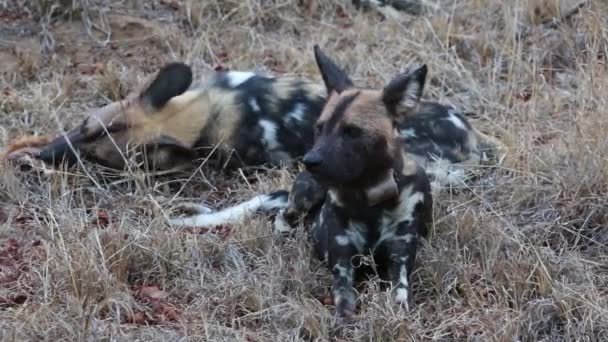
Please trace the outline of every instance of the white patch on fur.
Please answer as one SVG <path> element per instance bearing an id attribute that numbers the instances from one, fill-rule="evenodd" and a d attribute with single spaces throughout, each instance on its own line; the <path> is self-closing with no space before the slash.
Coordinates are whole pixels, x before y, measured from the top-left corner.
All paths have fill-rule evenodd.
<path id="1" fill-rule="evenodd" d="M 437 182 L 440 186 L 461 185 L 465 182 L 466 178 L 465 170 L 457 165 L 447 160 L 440 158 L 434 158 L 434 160 L 430 160 L 425 167 L 426 173 L 431 176 L 432 181 Z"/>
<path id="2" fill-rule="evenodd" d="M 413 216 L 416 205 L 424 201 L 424 194 L 421 192 L 413 192 L 413 186 L 410 186 L 404 189 L 403 189 L 399 197 L 399 203 L 397 207 L 390 211 L 386 212 L 383 218 L 388 225 L 393 225 L 398 224 L 404 221 L 413 221 Z"/>
<path id="3" fill-rule="evenodd" d="M 408 302 L 408 290 L 403 288 L 398 288 L 396 291 L 395 300 L 397 303 L 402 304 L 407 304 Z"/>
<path id="4" fill-rule="evenodd" d="M 291 159 L 288 153 L 281 149 L 281 145 L 278 141 L 277 132 L 278 128 L 277 124 L 270 120 L 264 119 L 260 119 L 258 123 L 263 129 L 262 143 L 265 147 L 265 149 L 268 153 L 270 161 L 276 163 L 283 162 L 287 162 Z"/>
<path id="5" fill-rule="evenodd" d="M 293 120 L 298 122 L 302 122 L 304 118 L 304 115 L 306 110 L 306 106 L 304 103 L 298 102 L 290 113 L 288 113 L 286 118 L 290 120 Z"/>
<path id="6" fill-rule="evenodd" d="M 276 217 L 273 224 L 273 232 L 276 234 L 286 233 L 291 231 L 292 227 L 290 226 L 286 220 L 283 215 L 285 210 L 281 210 L 276 216 Z"/>
<path id="7" fill-rule="evenodd" d="M 399 131 L 399 135 L 404 138 L 415 138 L 417 137 L 416 132 L 414 128 L 406 128 L 408 129 L 403 129 Z"/>
<path id="8" fill-rule="evenodd" d="M 405 265 L 402 265 L 400 271 L 399 278 L 400 286 L 396 291 L 395 300 L 397 303 L 406 305 L 406 309 L 407 309 L 408 301 L 408 295 L 409 283 L 407 275 L 407 269 Z"/>
<path id="9" fill-rule="evenodd" d="M 283 196 L 273 198 L 267 195 L 258 195 L 249 200 L 228 208 L 218 211 L 210 213 L 205 213 L 182 218 L 172 218 L 168 220 L 168 225 L 175 227 L 209 227 L 228 224 L 233 224 L 242 222 L 246 217 L 261 209 L 268 210 L 275 209 L 283 209 L 287 207 L 287 202 Z"/>
<path id="10" fill-rule="evenodd" d="M 338 235 L 336 236 L 335 237 L 336 243 L 340 246 L 346 246 L 350 244 L 350 240 L 348 236 L 346 235 Z"/>
<path id="11" fill-rule="evenodd" d="M 448 114 L 449 112 L 447 120 L 451 122 L 458 128 L 463 130 L 467 130 L 467 128 L 463 121 L 457 116 L 455 115 L 455 111 L 449 109 Z"/>
<path id="12" fill-rule="evenodd" d="M 404 235 L 395 237 L 394 239 L 401 240 L 405 242 L 406 243 L 410 243 L 414 239 L 414 235 L 410 233 Z"/>
<path id="13" fill-rule="evenodd" d="M 260 119 L 259 124 L 263 130 L 263 137 L 264 143 L 268 148 L 270 150 L 276 149 L 280 147 L 280 146 L 277 140 L 277 132 L 278 126 L 273 122 L 269 120 L 264 119 Z"/>
<path id="14" fill-rule="evenodd" d="M 402 101 L 402 105 L 407 108 L 412 108 L 416 106 L 418 102 L 419 98 L 420 84 L 416 81 L 411 81 L 406 88 L 406 90 Z"/>
<path id="15" fill-rule="evenodd" d="M 247 71 L 229 71 L 227 74 L 228 82 L 230 87 L 236 87 L 245 82 L 251 78 L 255 76 L 255 73 Z"/>
<path id="16" fill-rule="evenodd" d="M 345 278 L 346 278 L 348 282 L 352 281 L 352 269 L 349 269 L 339 264 L 335 264 L 333 267 L 333 271 L 338 273 L 340 277 Z"/>
<path id="17" fill-rule="evenodd" d="M 260 111 L 260 107 L 257 101 L 254 97 L 251 97 L 248 102 L 251 107 L 253 111 L 258 112 Z"/>
<path id="18" fill-rule="evenodd" d="M 343 203 L 341 200 L 337 191 L 333 189 L 329 189 L 328 192 L 330 199 L 332 203 L 333 204 L 339 207 L 343 207 L 344 204 Z"/>
<path id="19" fill-rule="evenodd" d="M 385 241 L 400 238 L 409 242 L 413 239 L 412 234 L 407 234 L 402 237 L 397 237 L 395 233 L 399 224 L 405 221 L 413 222 L 414 216 L 413 216 L 416 205 L 424 202 L 424 194 L 421 192 L 413 192 L 413 186 L 408 187 L 403 189 L 399 197 L 399 204 L 393 210 L 387 211 L 382 215 L 380 230 L 380 236 L 373 248 L 374 250 L 380 246 Z"/>
<path id="20" fill-rule="evenodd" d="M 367 233 L 367 227 L 363 223 L 350 220 L 348 226 L 345 232 L 351 242 L 359 252 L 363 251 L 366 245 L 367 237 L 366 239 Z"/>

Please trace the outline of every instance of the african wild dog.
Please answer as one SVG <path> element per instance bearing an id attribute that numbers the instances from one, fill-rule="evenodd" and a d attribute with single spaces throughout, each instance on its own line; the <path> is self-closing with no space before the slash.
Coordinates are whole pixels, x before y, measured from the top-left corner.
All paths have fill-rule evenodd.
<path id="1" fill-rule="evenodd" d="M 48 163 L 58 164 L 63 161 L 70 165 L 77 161 L 77 155 L 86 160 L 117 169 L 124 168 L 127 160 L 134 156 L 137 163 L 153 170 L 170 170 L 188 168 L 198 158 L 208 157 L 212 149 L 218 147 L 214 153 L 228 169 L 245 166 L 288 164 L 296 158 L 303 155 L 312 145 L 313 127 L 325 100 L 323 85 L 305 79 L 289 76 L 275 77 L 241 71 L 214 71 L 208 79 L 193 84 L 192 68 L 182 63 L 174 62 L 164 66 L 145 90 L 122 101 L 112 103 L 91 113 L 76 127 L 63 136 L 58 137 L 41 151 L 37 157 Z"/>
<path id="2" fill-rule="evenodd" d="M 174 170 L 191 168 L 197 160 L 208 158 L 211 150 L 221 166 L 230 169 L 246 166 L 292 164 L 311 147 L 314 137 L 313 127 L 327 96 L 324 85 L 311 80 L 290 76 L 268 76 L 242 71 L 214 71 L 205 82 L 193 82 L 192 70 L 186 64 L 173 62 L 164 66 L 146 89 L 140 93 L 93 111 L 76 127 L 44 147 L 37 157 L 48 163 L 76 163 L 77 157 L 110 167 L 120 169 L 127 166 L 127 160 L 132 160 L 150 170 Z M 485 164 L 495 165 L 499 144 L 473 127 L 464 116 L 451 107 L 430 102 L 421 102 L 415 111 L 415 118 L 399 124 L 399 133 L 408 150 L 423 166 L 439 186 L 458 185 Z"/>
<path id="3" fill-rule="evenodd" d="M 315 143 L 302 159 L 307 170 L 300 174 L 292 189 L 291 201 L 301 210 L 314 210 L 312 237 L 318 257 L 326 261 L 333 275 L 333 299 L 338 313 L 344 317 L 354 314 L 356 299 L 353 283 L 367 272 L 352 266 L 360 264 L 361 255 L 372 254 L 381 278 L 390 280 L 395 292 L 395 301 L 408 307 L 410 295 L 410 275 L 414 265 L 419 236 L 427 236 L 427 224 L 431 223 L 433 206 L 430 181 L 424 170 L 409 154 L 399 132 L 400 125 L 417 118 L 413 115 L 422 94 L 428 69 L 425 64 L 397 76 L 381 90 L 356 87 L 343 70 L 315 46 L 315 58 L 328 93 L 331 94 L 315 126 Z M 246 202 L 236 207 L 243 213 L 242 209 L 267 211 L 287 208 L 287 192 L 279 191 Z M 230 219 L 236 208 L 231 208 L 220 212 L 197 215 L 190 223 L 199 223 L 211 217 L 215 223 Z M 170 219 L 170 225 L 188 225 L 187 219 Z"/>

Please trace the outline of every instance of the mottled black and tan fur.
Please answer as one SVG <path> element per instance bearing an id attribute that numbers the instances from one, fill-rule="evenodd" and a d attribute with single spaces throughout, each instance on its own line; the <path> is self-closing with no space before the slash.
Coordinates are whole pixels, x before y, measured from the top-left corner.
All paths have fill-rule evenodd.
<path id="1" fill-rule="evenodd" d="M 213 148 L 229 168 L 267 164 L 277 165 L 290 163 L 296 158 L 303 155 L 313 142 L 313 126 L 326 99 L 323 86 L 305 79 L 287 76 L 275 77 L 240 71 L 215 71 L 207 80 L 193 84 L 193 77 L 190 67 L 182 63 L 170 63 L 161 69 L 154 80 L 142 92 L 94 111 L 75 128 L 58 138 L 43 150 L 38 157 L 47 163 L 59 163 L 66 160 L 68 164 L 75 164 L 78 155 L 83 159 L 113 168 L 122 169 L 132 157 L 138 165 L 144 165 L 150 170 L 174 170 L 192 166 L 194 161 L 207 156 Z"/>

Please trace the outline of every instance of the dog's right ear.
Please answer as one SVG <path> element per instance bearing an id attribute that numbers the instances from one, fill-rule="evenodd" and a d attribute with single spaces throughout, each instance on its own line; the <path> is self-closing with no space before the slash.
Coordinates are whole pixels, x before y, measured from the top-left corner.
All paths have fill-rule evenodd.
<path id="1" fill-rule="evenodd" d="M 397 118 L 411 114 L 414 109 L 420 100 L 424 89 L 428 69 L 426 64 L 415 66 L 412 71 L 398 75 L 394 78 L 383 88 L 382 99 L 389 112 Z"/>
<path id="2" fill-rule="evenodd" d="M 323 53 L 318 45 L 314 45 L 314 53 L 316 62 L 321 74 L 326 87 L 328 96 L 334 91 L 340 93 L 348 88 L 353 87 L 353 83 L 347 75 L 345 71 L 341 68 L 326 55 Z"/>
<path id="3" fill-rule="evenodd" d="M 190 86 L 192 82 L 192 70 L 188 65 L 178 62 L 171 62 L 173 63 L 166 64 L 158 73 L 156 77 L 152 82 L 140 95 L 140 100 L 144 103 L 151 106 L 153 109 L 158 110 L 162 109 L 173 97 L 183 94 Z"/>

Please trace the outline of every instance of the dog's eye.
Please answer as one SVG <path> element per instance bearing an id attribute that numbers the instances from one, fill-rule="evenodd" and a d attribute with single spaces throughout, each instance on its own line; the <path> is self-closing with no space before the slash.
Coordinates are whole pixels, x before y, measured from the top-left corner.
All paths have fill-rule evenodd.
<path id="1" fill-rule="evenodd" d="M 344 125 L 341 129 L 342 134 L 347 137 L 352 138 L 357 138 L 361 136 L 363 132 L 364 131 L 360 128 L 355 126 L 348 125 Z"/>

